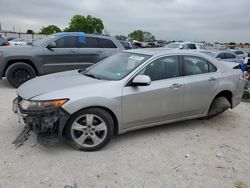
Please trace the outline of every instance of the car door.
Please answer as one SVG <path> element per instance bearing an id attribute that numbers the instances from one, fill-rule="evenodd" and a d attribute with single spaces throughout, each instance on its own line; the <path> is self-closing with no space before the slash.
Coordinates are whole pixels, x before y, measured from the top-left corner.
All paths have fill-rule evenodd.
<path id="1" fill-rule="evenodd" d="M 148 86 L 132 86 L 129 84 L 124 87 L 122 95 L 122 102 L 123 122 L 124 128 L 127 128 L 135 126 L 141 126 L 152 123 L 160 122 L 181 117 L 181 114 L 183 102 L 183 96 L 184 88 L 183 77 L 180 76 L 179 67 L 179 63 L 178 56 L 169 56 L 165 57 L 162 57 L 155 60 L 150 63 L 137 74 L 148 75 L 151 79 L 151 84 Z"/>
<path id="2" fill-rule="evenodd" d="M 215 66 L 211 63 L 205 59 L 200 57 L 194 56 L 184 55 L 186 56 L 181 56 L 183 70 L 185 90 L 184 88 L 184 99 L 183 112 L 183 116 L 192 116 L 202 114 L 206 110 L 217 90 L 219 83 L 220 74 Z"/>
<path id="3" fill-rule="evenodd" d="M 43 62 L 43 71 L 45 74 L 50 73 L 62 71 L 77 69 L 78 59 L 78 36 L 63 36 L 53 41 L 57 44 L 55 48 L 49 48 L 45 47 L 43 50 L 42 60 Z"/>
<path id="4" fill-rule="evenodd" d="M 105 49 L 100 46 L 98 40 L 98 38 L 93 36 L 86 36 L 85 42 L 81 42 L 80 44 L 79 53 L 79 59 L 78 68 L 81 69 L 85 69 L 90 66 L 105 58 L 106 57 L 105 50 Z"/>

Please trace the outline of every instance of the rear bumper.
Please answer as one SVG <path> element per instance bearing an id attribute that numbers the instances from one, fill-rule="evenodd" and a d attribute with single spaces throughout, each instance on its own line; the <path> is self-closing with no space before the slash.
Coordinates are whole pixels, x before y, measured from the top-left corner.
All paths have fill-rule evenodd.
<path id="1" fill-rule="evenodd" d="M 18 103 L 18 98 L 16 98 L 13 102 L 13 111 L 19 118 L 19 123 L 23 125 L 24 126 L 28 126 L 31 131 L 35 132 L 38 136 L 38 142 L 41 144 L 51 146 L 49 145 L 54 145 L 62 143 L 62 139 L 63 131 L 65 125 L 67 121 L 70 116 L 71 115 L 61 108 L 54 109 L 46 111 L 30 111 L 28 112 L 21 109 Z"/>
<path id="2" fill-rule="evenodd" d="M 240 104 L 240 102 L 241 102 L 244 90 L 245 82 L 244 78 L 239 78 L 239 80 L 236 92 L 234 96 L 233 95 L 232 104 L 232 108 L 233 108 Z"/>

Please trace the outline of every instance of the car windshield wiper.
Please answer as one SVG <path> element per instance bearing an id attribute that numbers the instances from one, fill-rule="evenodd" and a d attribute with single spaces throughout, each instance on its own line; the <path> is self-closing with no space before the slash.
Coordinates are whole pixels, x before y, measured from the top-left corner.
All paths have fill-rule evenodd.
<path id="1" fill-rule="evenodd" d="M 84 75 L 90 77 L 101 80 L 101 78 L 96 76 L 92 74 L 86 73 L 84 73 Z"/>

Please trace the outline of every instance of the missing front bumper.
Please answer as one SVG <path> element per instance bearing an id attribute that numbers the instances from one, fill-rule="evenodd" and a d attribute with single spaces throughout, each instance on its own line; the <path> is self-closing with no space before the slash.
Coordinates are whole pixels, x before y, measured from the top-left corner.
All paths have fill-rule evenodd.
<path id="1" fill-rule="evenodd" d="M 37 139 L 40 144 L 48 146 L 51 146 L 62 143 L 62 139 L 63 131 L 65 125 L 70 115 L 64 110 L 62 108 L 58 108 L 50 110 L 44 111 L 32 111 L 26 112 L 28 111 L 22 111 L 18 104 L 18 99 L 13 100 L 13 112 L 18 115 L 19 123 L 26 127 L 16 139 L 13 143 L 14 144 L 18 147 L 18 146 L 22 145 L 24 141 L 28 139 L 28 133 L 27 129 L 31 130 L 37 134 Z"/>

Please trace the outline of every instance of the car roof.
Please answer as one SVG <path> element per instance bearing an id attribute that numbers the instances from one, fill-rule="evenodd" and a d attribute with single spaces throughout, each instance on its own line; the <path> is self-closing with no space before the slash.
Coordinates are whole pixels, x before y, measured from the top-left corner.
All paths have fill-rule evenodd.
<path id="1" fill-rule="evenodd" d="M 105 35 L 91 34 L 87 34 L 83 32 L 59 32 L 54 35 L 61 36 L 69 36 L 73 35 L 86 36 L 98 37 L 103 38 L 113 38 L 111 36 Z"/>
<path id="2" fill-rule="evenodd" d="M 201 54 L 197 51 L 185 50 L 174 49 L 164 48 L 142 48 L 138 49 L 134 49 L 125 51 L 128 52 L 141 54 L 155 56 L 159 55 L 176 54 L 188 54 L 193 55 L 191 54 L 195 55 L 195 54 L 197 55 Z"/>
<path id="3" fill-rule="evenodd" d="M 228 50 L 223 50 L 213 49 L 207 50 L 207 49 L 202 51 L 207 52 L 209 52 L 218 54 L 221 53 L 227 53 L 234 54 L 232 51 Z"/>
<path id="4" fill-rule="evenodd" d="M 83 32 L 57 32 L 59 33 L 55 33 L 55 35 L 85 35 L 85 33 Z"/>

